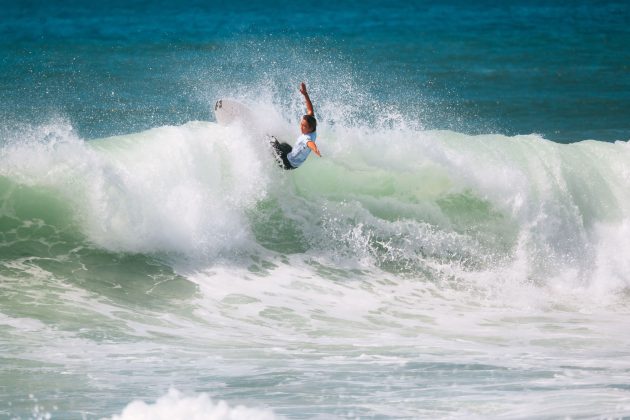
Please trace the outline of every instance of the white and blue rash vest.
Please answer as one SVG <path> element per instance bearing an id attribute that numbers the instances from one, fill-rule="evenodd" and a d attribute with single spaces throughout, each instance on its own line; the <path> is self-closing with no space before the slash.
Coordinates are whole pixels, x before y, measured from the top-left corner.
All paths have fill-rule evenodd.
<path id="1" fill-rule="evenodd" d="M 310 141 L 316 142 L 317 132 L 310 132 L 312 133 L 303 134 L 299 136 L 291 152 L 287 154 L 287 158 L 290 164 L 295 168 L 296 168 L 303 164 L 311 152 L 311 149 L 306 145 Z"/>

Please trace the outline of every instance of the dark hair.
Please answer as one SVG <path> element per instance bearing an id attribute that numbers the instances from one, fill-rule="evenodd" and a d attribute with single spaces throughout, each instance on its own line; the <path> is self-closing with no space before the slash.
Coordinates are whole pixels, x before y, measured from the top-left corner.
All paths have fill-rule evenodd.
<path id="1" fill-rule="evenodd" d="M 316 118 L 312 115 L 307 114 L 303 116 L 303 119 L 305 119 L 312 131 L 316 131 L 317 123 L 317 122 Z"/>

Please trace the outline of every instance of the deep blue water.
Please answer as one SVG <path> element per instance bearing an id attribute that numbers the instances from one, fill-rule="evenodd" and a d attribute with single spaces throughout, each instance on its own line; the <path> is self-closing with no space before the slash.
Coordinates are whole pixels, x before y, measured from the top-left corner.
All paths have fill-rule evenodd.
<path id="1" fill-rule="evenodd" d="M 85 138 L 133 132 L 160 125 L 211 119 L 210 104 L 217 95 L 239 90 L 255 96 L 262 84 L 283 100 L 293 95 L 295 81 L 307 80 L 318 100 L 359 107 L 365 119 L 390 106 L 426 128 L 447 128 L 469 133 L 540 134 L 557 141 L 570 142 L 584 139 L 623 140 L 630 138 L 630 28 L 630 6 L 624 1 L 521 1 L 511 2 L 475 1 L 322 2 L 306 5 L 288 1 L 252 2 L 167 2 L 117 1 L 100 4 L 70 1 L 2 1 L 0 23 L 0 111 L 5 121 L 37 121 L 56 116 L 66 117 Z"/>

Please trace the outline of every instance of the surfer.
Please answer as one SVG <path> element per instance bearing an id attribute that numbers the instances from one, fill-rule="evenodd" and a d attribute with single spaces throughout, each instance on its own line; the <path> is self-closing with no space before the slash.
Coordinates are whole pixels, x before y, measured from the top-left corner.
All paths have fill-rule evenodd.
<path id="1" fill-rule="evenodd" d="M 317 156 L 322 157 L 315 142 L 317 135 L 316 130 L 317 122 L 314 116 L 313 106 L 307 91 L 305 83 L 301 83 L 300 92 L 304 97 L 307 112 L 302 118 L 300 124 L 301 135 L 297 139 L 293 147 L 286 143 L 280 143 L 274 136 L 271 143 L 280 166 L 287 170 L 295 169 L 302 165 L 312 150 Z"/>

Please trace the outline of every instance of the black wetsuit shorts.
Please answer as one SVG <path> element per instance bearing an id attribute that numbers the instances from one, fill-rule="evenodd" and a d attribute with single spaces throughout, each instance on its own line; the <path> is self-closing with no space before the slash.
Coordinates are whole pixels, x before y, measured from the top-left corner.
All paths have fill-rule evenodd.
<path id="1" fill-rule="evenodd" d="M 286 170 L 290 170 L 295 169 L 288 160 L 287 156 L 292 150 L 292 146 L 286 143 L 281 143 L 276 139 L 272 137 L 271 145 L 273 149 L 276 159 L 281 167 Z"/>

